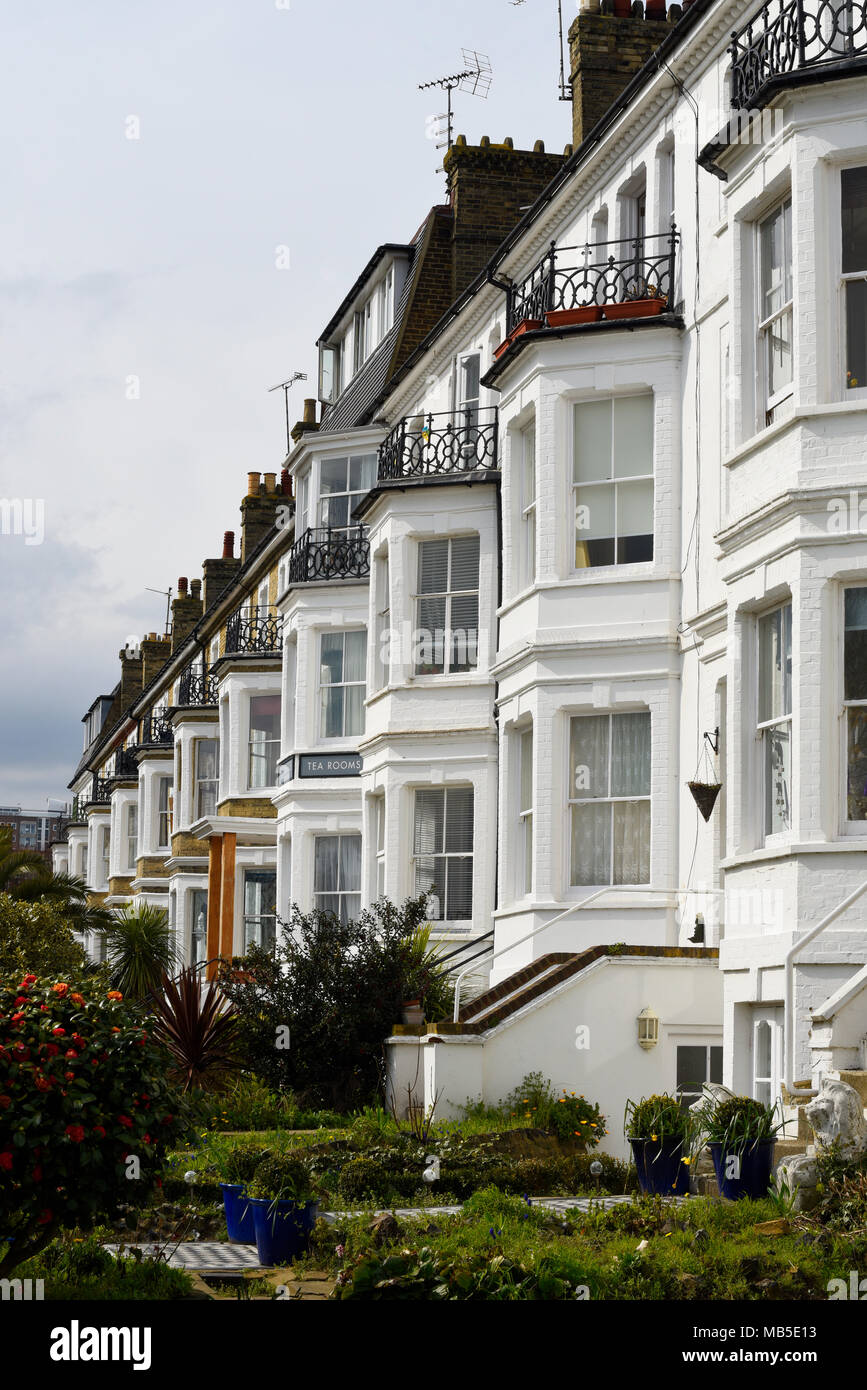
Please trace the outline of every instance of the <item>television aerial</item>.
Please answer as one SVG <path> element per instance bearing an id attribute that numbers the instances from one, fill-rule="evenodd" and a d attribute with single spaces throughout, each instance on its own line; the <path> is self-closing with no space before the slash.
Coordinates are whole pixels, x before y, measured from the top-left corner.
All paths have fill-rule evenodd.
<path id="1" fill-rule="evenodd" d="M 486 99 L 492 82 L 492 68 L 488 57 L 476 51 L 463 48 L 462 53 L 462 71 L 419 84 L 418 90 L 426 90 L 436 87 L 445 91 L 447 95 L 447 111 L 432 118 L 439 123 L 439 128 L 434 132 L 437 138 L 436 149 L 448 149 L 453 141 L 453 122 L 452 91 L 460 90 Z"/>
<path id="2" fill-rule="evenodd" d="M 269 393 L 279 389 L 284 391 L 287 449 L 287 455 L 291 453 L 292 445 L 288 399 L 289 389 L 298 381 L 307 381 L 307 374 L 295 371 L 290 378 L 267 389 Z"/>

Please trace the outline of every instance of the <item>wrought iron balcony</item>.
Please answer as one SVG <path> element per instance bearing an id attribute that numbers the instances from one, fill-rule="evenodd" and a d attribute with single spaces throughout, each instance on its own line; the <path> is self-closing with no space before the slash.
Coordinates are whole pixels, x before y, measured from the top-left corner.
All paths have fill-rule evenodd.
<path id="1" fill-rule="evenodd" d="M 363 578 L 370 574 L 369 542 L 364 526 L 348 528 L 308 528 L 291 549 L 288 562 L 288 581 L 289 585 L 315 581 Z"/>
<path id="2" fill-rule="evenodd" d="M 470 406 L 456 412 L 430 413 L 402 419 L 379 447 L 378 479 L 382 481 L 413 477 L 437 476 L 498 468 L 498 411 L 496 407 L 482 408 Z"/>
<path id="3" fill-rule="evenodd" d="M 109 805 L 111 801 L 111 784 L 110 780 L 94 776 L 92 781 L 90 794 L 87 801 L 91 804 Z"/>
<path id="4" fill-rule="evenodd" d="M 179 706 L 216 706 L 218 702 L 218 682 L 215 674 L 200 666 L 189 666 L 182 674 L 179 680 L 178 700 Z"/>
<path id="5" fill-rule="evenodd" d="M 111 776 L 115 779 L 138 780 L 138 766 L 135 747 L 118 749 L 115 757 Z"/>
<path id="6" fill-rule="evenodd" d="M 833 64 L 839 65 L 843 72 L 852 59 L 867 57 L 867 7 L 859 0 L 767 0 L 754 18 L 734 35 L 731 47 L 732 63 L 732 106 L 740 110 L 761 106 L 769 84 Z M 817 72 L 818 80 L 829 74 Z"/>
<path id="7" fill-rule="evenodd" d="M 238 610 L 228 619 L 226 631 L 226 654 L 258 653 L 268 655 L 282 654 L 283 617 L 271 606 L 253 606 Z"/>
<path id="8" fill-rule="evenodd" d="M 568 322 L 588 322 L 605 317 L 630 318 L 657 312 L 671 305 L 675 285 L 676 251 L 680 236 L 673 223 L 670 231 L 657 235 L 577 246 L 558 246 L 552 241 L 550 249 L 525 280 L 507 291 L 507 337 L 527 320 L 540 326 L 564 326 Z"/>
<path id="9" fill-rule="evenodd" d="M 171 722 L 165 710 L 160 710 L 149 715 L 142 721 L 140 735 L 140 746 L 171 746 L 173 742 L 173 731 Z"/>

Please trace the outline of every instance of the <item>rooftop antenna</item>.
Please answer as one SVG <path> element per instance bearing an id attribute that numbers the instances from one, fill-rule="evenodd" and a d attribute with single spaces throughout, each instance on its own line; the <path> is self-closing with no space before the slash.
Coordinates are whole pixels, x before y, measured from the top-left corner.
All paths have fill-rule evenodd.
<path id="1" fill-rule="evenodd" d="M 269 393 L 279 389 L 284 391 L 287 449 L 287 455 L 291 452 L 292 446 L 288 399 L 289 389 L 298 381 L 307 381 L 307 374 L 295 371 L 287 380 L 274 386 L 267 388 Z"/>
<path id="2" fill-rule="evenodd" d="M 417 85 L 419 90 L 426 90 L 437 87 L 445 91 L 447 95 L 447 111 L 434 117 L 439 122 L 446 122 L 444 131 L 441 126 L 435 133 L 440 137 L 436 145 L 437 150 L 450 148 L 453 141 L 453 124 L 452 91 L 461 90 L 486 99 L 492 82 L 492 68 L 488 57 L 473 50 L 464 49 L 462 51 L 462 71 Z"/>
<path id="3" fill-rule="evenodd" d="M 558 0 L 558 9 L 560 56 L 559 97 L 561 101 L 571 102 L 573 98 L 573 87 L 571 81 L 567 81 L 565 70 L 565 47 L 562 6 L 562 0 Z"/>
<path id="4" fill-rule="evenodd" d="M 173 591 L 171 588 L 167 591 L 162 591 L 146 586 L 146 591 L 161 594 L 167 598 L 167 604 L 164 634 L 168 636 L 171 630 L 170 625 L 171 599 Z"/>

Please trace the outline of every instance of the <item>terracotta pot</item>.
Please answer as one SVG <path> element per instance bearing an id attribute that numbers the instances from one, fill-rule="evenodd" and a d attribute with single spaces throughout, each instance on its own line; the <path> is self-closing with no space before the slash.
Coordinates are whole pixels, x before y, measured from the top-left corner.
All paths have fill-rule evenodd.
<path id="1" fill-rule="evenodd" d="M 605 304 L 604 309 L 605 318 L 609 320 L 642 318 L 656 315 L 662 312 L 667 302 L 664 298 L 653 298 L 633 300 L 615 304 Z"/>
<path id="2" fill-rule="evenodd" d="M 495 350 L 494 355 L 497 358 L 504 353 L 507 349 L 518 337 L 527 332 L 543 328 L 545 326 L 542 320 L 536 319 L 526 318 L 519 324 Z"/>
<path id="3" fill-rule="evenodd" d="M 564 327 L 573 325 L 600 321 L 603 316 L 603 306 L 593 304 L 566 310 L 548 311 L 546 315 L 547 325 L 552 328 Z"/>

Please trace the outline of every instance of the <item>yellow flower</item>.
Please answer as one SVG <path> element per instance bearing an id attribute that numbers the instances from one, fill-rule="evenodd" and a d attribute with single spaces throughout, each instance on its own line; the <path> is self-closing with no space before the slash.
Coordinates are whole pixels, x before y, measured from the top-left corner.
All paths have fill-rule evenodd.
<path id="1" fill-rule="evenodd" d="M 683 1157 L 681 1161 L 685 1164 L 688 1165 L 691 1163 L 691 1159 L 688 1157 Z"/>
<path id="2" fill-rule="evenodd" d="M 651 1139 L 652 1141 L 656 1141 L 657 1140 L 657 1136 L 655 1133 L 651 1135 Z"/>

